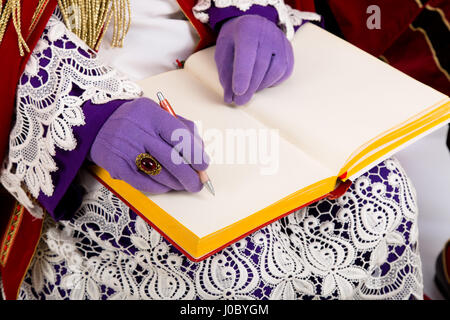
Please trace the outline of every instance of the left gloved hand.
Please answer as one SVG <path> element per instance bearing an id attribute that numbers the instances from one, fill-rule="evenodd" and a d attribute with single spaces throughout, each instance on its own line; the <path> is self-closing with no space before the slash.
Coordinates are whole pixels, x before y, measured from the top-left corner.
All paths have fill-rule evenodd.
<path id="1" fill-rule="evenodd" d="M 198 171 L 206 170 L 210 159 L 204 151 L 204 144 L 197 132 L 195 123 L 180 116 L 174 117 L 164 110 L 153 100 L 146 98 L 139 98 L 132 101 L 126 102 L 117 109 L 106 121 L 98 133 L 91 147 L 90 154 L 90 159 L 95 163 L 109 172 L 112 178 L 124 180 L 137 189 L 154 194 L 164 193 L 173 190 L 185 190 L 191 192 L 199 192 L 203 186 L 198 175 Z M 162 167 L 159 173 L 153 175 L 144 173 L 137 167 L 136 158 L 142 153 L 149 153 Z M 176 149 L 180 142 L 185 142 L 181 150 Z"/>
<path id="2" fill-rule="evenodd" d="M 218 70 L 220 81 L 224 89 L 224 102 L 229 103 L 234 103 L 238 105 L 243 105 L 251 99 L 254 93 L 267 87 L 275 86 L 289 77 L 293 71 L 294 59 L 292 46 L 284 34 L 272 21 L 257 15 L 244 15 L 226 22 L 221 28 L 216 44 L 215 60 Z"/>

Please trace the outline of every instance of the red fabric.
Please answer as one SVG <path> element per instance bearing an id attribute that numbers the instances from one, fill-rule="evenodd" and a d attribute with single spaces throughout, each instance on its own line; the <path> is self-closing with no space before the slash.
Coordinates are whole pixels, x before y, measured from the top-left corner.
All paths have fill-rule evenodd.
<path id="1" fill-rule="evenodd" d="M 445 16 L 447 21 L 450 21 L 450 1 L 446 0 L 430 0 L 427 2 L 427 6 L 434 8 L 439 8 L 442 13 L 444 13 L 444 17 Z"/>
<path id="2" fill-rule="evenodd" d="M 11 21 L 7 26 L 2 43 L 0 45 L 0 69 L 2 73 L 0 80 L 0 94 L 2 98 L 0 104 L 0 160 L 3 159 L 7 145 L 15 100 L 16 87 L 30 55 L 34 48 L 57 4 L 57 0 L 48 0 L 38 20 L 33 25 L 31 30 L 32 18 L 40 0 L 25 0 L 21 0 L 21 18 L 22 34 L 28 45 L 30 52 L 21 57 L 18 48 L 16 31 Z M 20 285 L 27 270 L 40 237 L 42 225 L 42 219 L 34 219 L 28 212 L 24 212 L 24 217 L 18 229 L 17 237 L 12 246 L 6 267 L 1 268 L 2 279 L 6 299 L 16 299 Z M 192 9 L 197 0 L 178 0 L 180 7 L 200 35 L 200 41 L 197 46 L 197 51 L 215 43 L 215 35 L 209 27 L 199 21 L 193 16 Z M 288 1 L 292 7 L 309 11 L 314 11 L 314 0 Z M 2 221 L 7 222 L 11 211 L 2 206 Z"/>
<path id="3" fill-rule="evenodd" d="M 414 31 L 408 28 L 395 42 L 392 46 L 385 51 L 383 55 L 387 62 L 399 70 L 440 91 L 448 95 L 450 94 L 450 85 L 446 77 L 437 66 L 425 37 L 419 31 Z"/>
<path id="4" fill-rule="evenodd" d="M 216 34 L 212 31 L 210 27 L 202 23 L 194 17 L 192 10 L 198 0 L 177 0 L 180 7 L 184 13 L 196 30 L 200 37 L 200 40 L 195 50 L 196 51 L 203 49 L 215 44 Z M 285 2 L 290 5 L 294 8 L 305 11 L 315 11 L 314 0 L 286 0 Z"/>
<path id="5" fill-rule="evenodd" d="M 10 22 L 7 27 L 0 48 L 0 70 L 2 70 L 2 77 L 0 77 L 0 95 L 2 98 L 0 104 L 0 161 L 4 157 L 7 146 L 9 134 L 11 127 L 11 116 L 12 118 L 17 83 L 29 58 L 29 53 L 22 57 L 20 56 L 17 43 L 17 35 L 13 24 Z M 57 4 L 57 0 L 48 0 L 46 5 L 38 22 L 30 32 L 30 27 L 34 13 L 40 0 L 25 0 L 21 0 L 21 19 L 22 33 L 29 47 L 31 52 L 39 39 L 45 27 L 48 20 Z M 199 21 L 193 16 L 192 9 L 198 0 L 177 0 L 183 12 L 188 18 L 199 34 L 201 39 L 197 46 L 196 51 L 214 44 L 215 40 L 215 35 L 209 27 Z M 301 9 L 307 11 L 314 11 L 314 0 L 286 0 L 293 8 Z"/>
<path id="6" fill-rule="evenodd" d="M 196 5 L 197 0 L 177 0 L 178 4 L 185 15 L 196 30 L 199 35 L 200 40 L 196 47 L 195 51 L 197 51 L 212 45 L 215 41 L 215 36 L 213 32 L 210 27 L 196 19 L 193 14 L 192 9 Z"/>
<path id="7" fill-rule="evenodd" d="M 15 99 L 16 86 L 28 60 L 30 54 L 40 37 L 44 29 L 47 22 L 55 8 L 57 0 L 49 0 L 38 22 L 32 30 L 29 31 L 33 16 L 40 0 L 21 0 L 21 26 L 22 34 L 31 52 L 21 58 L 18 47 L 17 33 L 11 20 L 5 31 L 4 37 L 0 45 L 0 70 L 2 70 L 2 75 L 0 78 L 0 94 L 1 98 L 0 103 L 0 162 L 4 156 L 8 141 Z"/>
<path id="8" fill-rule="evenodd" d="M 17 228 L 17 232 L 18 232 L 10 250 L 8 260 L 5 267 L 1 268 L 2 282 L 6 300 L 16 300 L 20 286 L 26 273 L 39 241 L 43 223 L 43 219 L 35 219 L 25 208 L 24 210 L 22 220 L 20 224 Z"/>
<path id="9" fill-rule="evenodd" d="M 444 24 L 448 23 L 450 15 L 450 0 L 431 0 L 427 1 L 405 0 L 348 0 L 344 1 L 338 0 L 328 0 L 328 4 L 345 39 L 353 44 L 377 57 L 382 56 L 389 64 L 420 81 L 448 95 L 450 94 L 450 79 L 442 59 L 448 59 L 449 47 L 442 44 L 448 43 L 447 34 L 442 32 Z M 371 5 L 377 5 L 380 9 L 381 24 L 380 29 L 368 29 L 367 20 L 373 13 L 366 10 Z M 441 18 L 437 12 L 445 16 L 446 22 Z M 429 13 L 434 12 L 434 17 Z"/>
<path id="10" fill-rule="evenodd" d="M 415 18 L 421 10 L 418 6 L 416 0 L 398 0 L 394 1 L 386 0 L 348 0 L 344 1 L 338 0 L 328 0 L 329 5 L 342 32 L 346 40 L 354 44 L 373 55 L 378 56 L 382 54 L 408 26 Z M 367 19 L 371 15 L 367 13 L 367 8 L 372 5 L 376 5 L 380 8 L 381 18 L 381 29 L 368 29 L 367 24 Z"/>
<path id="11" fill-rule="evenodd" d="M 39 2 L 39 0 L 21 0 L 21 28 L 22 34 L 30 50 L 30 52 L 21 57 L 19 51 L 17 33 L 11 20 L 8 24 L 2 41 L 0 44 L 0 70 L 2 70 L 2 74 L 0 78 L 0 95 L 2 98 L 0 101 L 0 162 L 3 158 L 7 147 L 12 118 L 15 102 L 16 89 L 19 78 L 23 71 L 30 55 L 41 35 L 49 19 L 55 8 L 57 0 L 48 0 L 35 23 L 32 26 L 32 19 Z M 27 213 L 23 221 L 15 242 L 6 266 L 1 269 L 3 284 L 7 300 L 16 298 L 18 288 L 26 271 L 40 237 L 40 227 L 42 220 L 31 219 L 31 215 Z M 0 229 L 2 232 L 0 238 L 3 238 L 3 234 L 5 230 L 4 226 L 9 220 L 11 212 L 6 205 L 12 202 L 12 196 L 3 195 L 1 210 Z"/>
<path id="12" fill-rule="evenodd" d="M 285 0 L 285 3 L 289 5 L 293 8 L 303 11 L 308 11 L 315 12 L 315 9 L 314 0 Z"/>
<path id="13" fill-rule="evenodd" d="M 327 195 L 327 198 L 330 200 L 335 200 L 339 198 L 345 194 L 351 186 L 352 185 L 352 181 L 347 179 L 346 181 L 339 183 L 339 184 L 335 189 Z"/>

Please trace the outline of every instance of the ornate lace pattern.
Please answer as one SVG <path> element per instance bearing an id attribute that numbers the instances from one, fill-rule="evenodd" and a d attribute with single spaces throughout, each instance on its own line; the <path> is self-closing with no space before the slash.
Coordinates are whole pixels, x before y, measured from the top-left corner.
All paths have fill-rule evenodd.
<path id="1" fill-rule="evenodd" d="M 423 299 L 421 265 L 418 251 L 417 210 L 414 191 L 397 160 L 389 159 L 359 178 L 344 196 L 337 200 L 323 200 L 277 221 L 199 263 L 189 261 L 122 202 L 87 174 L 81 176 L 89 193 L 77 215 L 70 221 L 55 223 L 47 217 L 42 238 L 31 266 L 22 285 L 20 299 L 261 299 Z"/>
<path id="2" fill-rule="evenodd" d="M 246 11 L 253 5 L 268 6 L 272 6 L 277 10 L 279 18 L 279 24 L 284 30 L 288 39 L 292 40 L 294 33 L 294 27 L 302 25 L 306 21 L 321 21 L 321 16 L 313 12 L 302 12 L 292 8 L 284 3 L 284 0 L 213 0 L 216 7 L 221 8 L 232 6 L 236 7 L 242 11 Z M 195 17 L 203 23 L 207 23 L 209 20 L 209 16 L 206 11 L 211 7 L 212 0 L 199 0 L 193 8 L 193 13 Z"/>
<path id="3" fill-rule="evenodd" d="M 73 127 L 85 125 L 85 119 L 81 105 L 90 99 L 96 105 L 116 99 L 128 99 L 138 97 L 141 91 L 138 86 L 99 61 L 94 52 L 66 28 L 60 19 L 59 12 L 55 12 L 48 23 L 42 36 L 28 62 L 17 89 L 16 120 L 10 135 L 9 153 L 1 171 L 0 181 L 35 217 L 42 217 L 42 211 L 27 195 L 27 191 L 36 199 L 40 192 L 48 196 L 52 196 L 54 188 L 50 173 L 58 170 L 54 159 L 56 148 L 68 151 L 75 149 L 77 142 L 73 134 Z M 74 88 L 81 88 L 84 92 L 79 96 L 70 94 Z"/>

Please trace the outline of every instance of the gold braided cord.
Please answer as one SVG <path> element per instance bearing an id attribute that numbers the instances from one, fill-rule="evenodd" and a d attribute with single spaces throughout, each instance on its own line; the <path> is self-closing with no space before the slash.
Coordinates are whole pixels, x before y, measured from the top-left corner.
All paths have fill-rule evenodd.
<path id="1" fill-rule="evenodd" d="M 30 51 L 26 42 L 21 33 L 21 14 L 20 16 L 21 11 L 20 0 L 10 0 L 11 3 L 13 3 L 12 14 L 13 23 L 15 27 L 16 31 L 18 35 L 18 42 L 20 55 L 23 56 L 24 54 L 24 47 L 27 52 L 29 52 Z"/>
<path id="2" fill-rule="evenodd" d="M 39 16 L 42 12 L 43 8 L 48 4 L 48 0 L 39 0 L 38 6 L 37 7 L 34 13 L 32 18 L 32 22 L 30 25 L 30 30 L 31 30 Z"/>
<path id="3" fill-rule="evenodd" d="M 129 0 L 58 0 L 58 4 L 63 16 L 64 21 L 67 27 L 85 42 L 90 47 L 97 51 L 109 25 L 113 20 L 113 35 L 111 45 L 114 47 L 122 47 L 124 39 L 130 27 L 130 22 L 131 12 Z M 21 56 L 30 51 L 21 31 L 21 0 L 0 0 L 0 45 L 3 39 L 8 24 L 11 20 L 18 37 L 18 47 Z M 40 0 L 32 18 L 33 24 L 38 17 L 43 7 L 49 2 L 46 0 Z"/>
<path id="4" fill-rule="evenodd" d="M 21 9 L 20 0 L 7 0 L 5 4 L 1 0 L 0 2 L 0 45 L 1 43 L 8 23 L 11 19 L 12 21 L 18 37 L 18 44 L 20 55 L 23 56 L 26 50 L 29 53 L 29 49 L 24 38 L 23 38 L 21 30 Z"/>
<path id="5" fill-rule="evenodd" d="M 9 21 L 11 13 L 11 5 L 7 3 L 4 6 L 2 0 L 0 3 L 0 44 L 2 40 L 6 29 L 7 23 Z"/>
<path id="6" fill-rule="evenodd" d="M 124 38 L 128 31 L 130 26 L 130 7 L 129 0 L 58 0 L 58 4 L 62 13 L 65 24 L 68 28 L 95 50 L 98 50 L 100 44 L 109 25 L 113 20 L 113 35 L 111 45 L 114 47 L 122 47 Z"/>

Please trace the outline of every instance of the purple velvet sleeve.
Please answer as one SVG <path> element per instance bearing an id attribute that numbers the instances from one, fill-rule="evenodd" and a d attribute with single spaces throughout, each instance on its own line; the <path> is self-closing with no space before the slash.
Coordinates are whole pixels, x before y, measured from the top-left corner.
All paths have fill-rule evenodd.
<path id="1" fill-rule="evenodd" d="M 208 24 L 214 31 L 219 32 L 222 25 L 228 20 L 235 17 L 252 14 L 257 15 L 264 17 L 277 24 L 279 19 L 277 10 L 271 5 L 266 6 L 256 5 L 252 5 L 247 11 L 243 11 L 238 8 L 234 6 L 230 6 L 222 8 L 218 8 L 212 3 L 210 8 L 207 11 L 209 16 L 209 20 Z M 301 25 L 294 26 L 294 30 L 297 31 L 300 26 L 309 21 L 305 20 Z M 323 19 L 318 25 L 324 28 Z"/>
<path id="2" fill-rule="evenodd" d="M 218 8 L 213 3 L 207 11 L 209 18 L 209 26 L 214 30 L 218 32 L 222 24 L 226 21 L 232 18 L 244 15 L 252 14 L 261 16 L 266 18 L 270 20 L 275 23 L 279 22 L 278 21 L 278 15 L 277 11 L 273 6 L 269 6 L 253 5 L 247 10 L 243 11 L 238 8 L 234 6 L 231 6 L 223 8 Z"/>
<path id="3" fill-rule="evenodd" d="M 79 186 L 73 182 L 78 172 L 90 151 L 90 148 L 99 130 L 111 114 L 127 100 L 115 100 L 101 105 L 96 105 L 88 101 L 83 104 L 83 109 L 86 125 L 73 128 L 73 133 L 77 141 L 77 147 L 71 151 L 65 151 L 61 149 L 57 149 L 54 159 L 58 167 L 58 171 L 52 173 L 52 177 L 54 186 L 54 193 L 50 198 L 41 192 L 38 198 L 40 203 L 55 220 L 70 219 L 76 211 L 81 203 L 84 190 Z"/>

